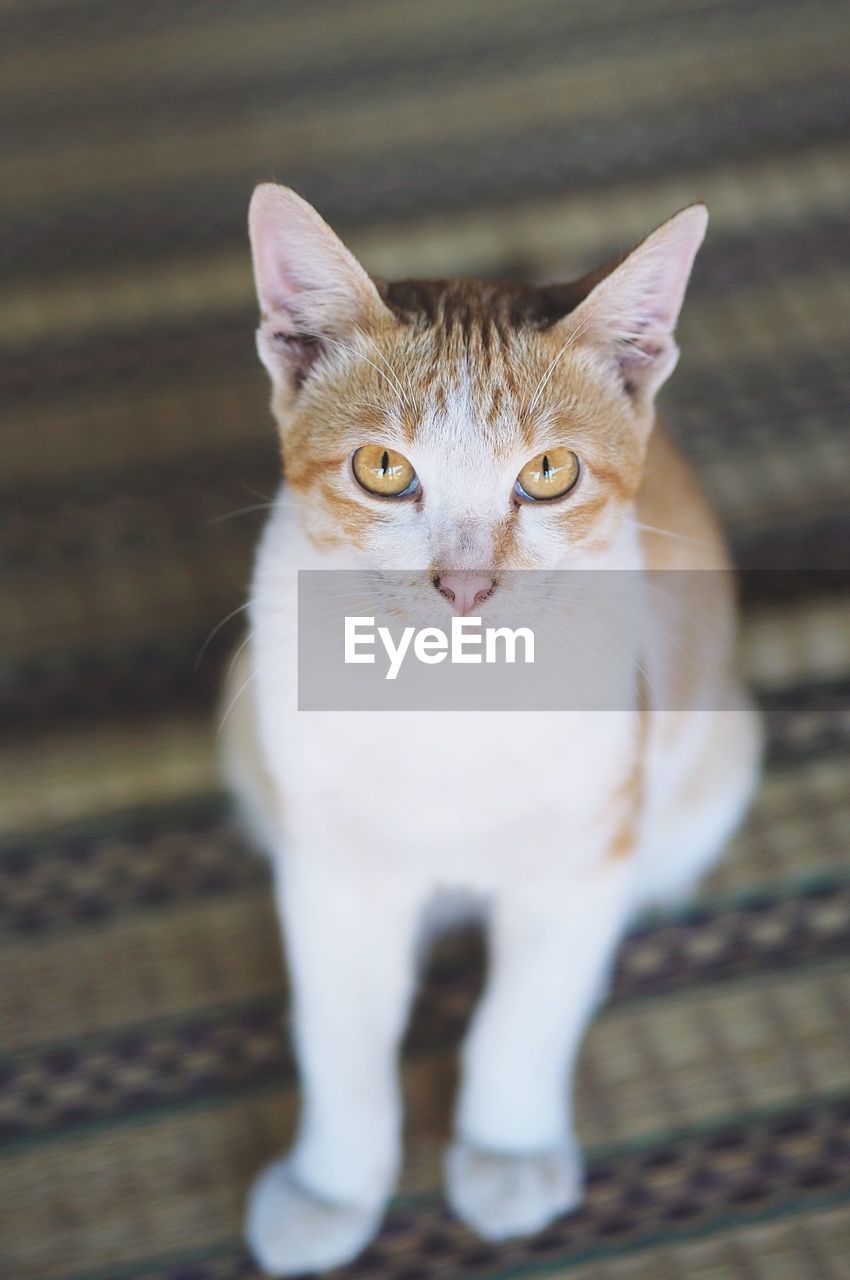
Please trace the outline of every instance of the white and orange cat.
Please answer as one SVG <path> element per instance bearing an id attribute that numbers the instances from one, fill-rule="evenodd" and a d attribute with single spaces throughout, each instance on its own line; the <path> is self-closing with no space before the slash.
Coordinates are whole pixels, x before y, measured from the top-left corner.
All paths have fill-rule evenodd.
<path id="1" fill-rule="evenodd" d="M 758 728 L 733 674 L 734 608 L 728 587 L 706 591 L 704 606 L 660 631 L 658 662 L 681 694 L 675 711 L 633 705 L 614 712 L 313 712 L 297 710 L 297 570 L 327 568 L 410 574 L 410 592 L 427 593 L 435 621 L 496 610 L 506 571 L 544 569 L 725 569 L 727 555 L 714 518 L 689 469 L 655 420 L 654 397 L 678 359 L 673 330 L 708 215 L 700 204 L 677 213 L 616 266 L 568 285 L 537 287 L 462 280 L 386 283 L 371 279 L 316 212 L 287 188 L 263 184 L 251 203 L 250 230 L 261 316 L 257 347 L 271 378 L 286 477 L 261 540 L 251 591 L 250 639 L 230 673 L 223 738 L 226 773 L 255 832 L 271 855 L 293 991 L 291 1012 L 304 1101 L 294 1148 L 261 1175 L 250 1196 L 246 1236 L 259 1263 L 273 1276 L 324 1269 L 353 1258 L 377 1231 L 400 1166 L 402 1118 L 397 1057 L 414 986 L 423 931 L 453 896 L 473 905 L 486 927 L 490 959 L 487 985 L 462 1051 L 462 1078 L 444 1174 L 449 1205 L 475 1231 L 490 1241 L 535 1232 L 582 1199 L 582 1162 L 571 1119 L 571 1081 L 582 1034 L 605 989 L 617 944 L 638 909 L 688 890 L 716 857 L 747 804 L 758 768 Z M 638 637 L 619 636 L 636 668 L 645 660 Z"/>

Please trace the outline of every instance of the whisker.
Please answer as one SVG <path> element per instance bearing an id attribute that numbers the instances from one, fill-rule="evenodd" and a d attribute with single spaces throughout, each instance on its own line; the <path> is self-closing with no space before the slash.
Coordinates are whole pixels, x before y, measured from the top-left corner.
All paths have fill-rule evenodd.
<path id="1" fill-rule="evenodd" d="M 635 520 L 633 520 L 634 527 L 642 531 L 679 541 L 704 546 L 712 545 L 706 539 L 702 539 L 679 533 L 675 531 L 664 529 Z"/>
<path id="2" fill-rule="evenodd" d="M 395 382 L 399 394 L 406 407 L 413 413 L 413 406 L 407 396 L 395 371 L 378 346 L 372 337 L 366 333 L 360 326 L 355 324 L 355 329 L 366 341 L 370 343 L 379 358 L 388 370 Z"/>
<path id="3" fill-rule="evenodd" d="M 273 496 L 268 496 L 256 490 L 250 485 L 243 481 L 241 487 L 251 496 L 261 501 L 272 503 L 277 499 Z"/>
<path id="4" fill-rule="evenodd" d="M 276 504 L 274 501 L 269 501 L 260 503 L 234 510 L 212 518 L 206 522 L 205 527 L 209 527 L 214 526 L 234 518 L 259 511 L 273 509 Z"/>
<path id="5" fill-rule="evenodd" d="M 248 608 L 254 601 L 248 600 L 234 609 L 218 622 L 209 634 L 203 644 L 196 659 L 193 670 L 197 671 L 210 643 L 226 623 Z"/>
<path id="6" fill-rule="evenodd" d="M 586 330 L 594 316 L 601 302 L 601 297 L 595 305 L 588 308 L 588 312 L 584 319 L 570 335 L 564 344 L 551 362 L 538 384 L 528 408 L 523 410 L 521 417 L 525 418 L 532 413 L 538 402 L 556 367 L 564 355 Z"/>
<path id="7" fill-rule="evenodd" d="M 371 360 L 364 353 L 360 351 L 352 344 L 333 338 L 326 334 L 312 333 L 302 329 L 303 336 L 315 338 L 318 342 L 329 343 L 355 357 L 363 360 L 374 369 L 396 395 L 405 403 L 404 396 L 400 384 L 395 385 L 386 374 Z"/>
<path id="8" fill-rule="evenodd" d="M 242 653 L 254 635 L 254 631 L 250 628 L 246 635 L 233 654 L 227 668 L 226 677 L 228 681 L 232 675 L 237 662 Z"/>
<path id="9" fill-rule="evenodd" d="M 252 671 L 236 693 L 226 709 L 217 731 L 216 737 L 219 738 L 231 713 L 241 697 L 258 673 L 257 668 L 252 668 Z"/>

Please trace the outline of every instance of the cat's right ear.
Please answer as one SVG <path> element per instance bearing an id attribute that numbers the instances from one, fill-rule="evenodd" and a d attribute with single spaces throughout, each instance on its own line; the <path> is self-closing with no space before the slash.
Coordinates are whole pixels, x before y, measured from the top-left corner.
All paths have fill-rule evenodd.
<path id="1" fill-rule="evenodd" d="M 344 341 L 359 328 L 369 328 L 386 310 L 370 277 L 312 206 L 290 189 L 267 182 L 255 188 L 249 210 L 249 228 L 256 288 L 261 315 L 257 338 L 259 354 L 276 387 L 298 389 L 320 354 L 331 344 Z"/>

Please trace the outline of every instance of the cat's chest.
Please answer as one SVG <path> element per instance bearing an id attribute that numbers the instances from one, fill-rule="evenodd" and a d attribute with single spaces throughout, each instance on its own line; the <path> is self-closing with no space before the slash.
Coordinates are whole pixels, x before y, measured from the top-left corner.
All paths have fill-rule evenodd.
<path id="1" fill-rule="evenodd" d="M 281 730 L 278 770 L 290 823 L 307 842 L 328 841 L 368 856 L 406 856 L 448 879 L 461 867 L 477 880 L 497 866 L 527 862 L 530 850 L 541 859 L 574 846 L 577 858 L 590 853 L 595 834 L 607 830 L 617 796 L 631 768 L 635 750 L 634 721 L 629 714 L 420 713 L 295 715 Z"/>
<path id="2" fill-rule="evenodd" d="M 482 886 L 494 867 L 524 865 L 533 849 L 539 858 L 595 856 L 595 841 L 607 839 L 624 784 L 633 772 L 638 740 L 637 716 L 632 711 L 606 712 L 316 712 L 298 710 L 299 637 L 296 622 L 294 575 L 280 571 L 280 561 L 270 556 L 258 569 L 259 599 L 252 612 L 256 704 L 259 708 L 263 751 L 280 795 L 289 835 L 298 843 L 344 850 L 362 861 L 408 858 L 412 865 L 429 867 L 434 876 L 449 880 L 458 869 Z"/>

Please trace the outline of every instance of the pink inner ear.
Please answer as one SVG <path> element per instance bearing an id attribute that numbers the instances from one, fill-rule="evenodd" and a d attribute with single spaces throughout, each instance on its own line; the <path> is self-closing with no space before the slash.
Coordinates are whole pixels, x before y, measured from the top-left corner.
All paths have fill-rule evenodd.
<path id="1" fill-rule="evenodd" d="M 670 343 L 654 341 L 648 333 L 644 339 L 630 340 L 620 346 L 617 355 L 617 363 L 626 393 L 629 397 L 635 395 L 646 380 L 648 373 L 670 347 Z"/>
<path id="2" fill-rule="evenodd" d="M 254 248 L 258 294 L 262 309 L 266 313 L 288 312 L 298 289 L 287 272 L 280 254 L 274 229 L 265 226 L 256 236 Z"/>
<path id="3" fill-rule="evenodd" d="M 317 233 L 298 208 L 293 209 L 288 197 L 259 200 L 255 197 L 250 215 L 252 248 L 257 292 L 261 309 L 268 317 L 282 315 L 284 331 L 292 321 L 295 301 L 308 285 L 306 269 L 311 251 L 315 253 L 315 246 L 311 244 Z"/>
<path id="4" fill-rule="evenodd" d="M 615 333 L 619 331 L 621 339 L 648 358 L 654 358 L 661 354 L 673 332 L 678 316 L 686 278 L 682 279 L 676 262 L 651 263 L 644 267 L 645 274 L 625 289 L 615 305 L 620 315 L 611 317 L 611 326 Z"/>
<path id="5" fill-rule="evenodd" d="M 584 306 L 593 311 L 596 340 L 613 346 L 624 380 L 654 378 L 666 359 L 674 360 L 676 351 L 673 335 L 694 257 L 704 234 L 707 216 L 703 207 L 696 206 L 677 215 L 655 232 L 625 259 L 598 287 L 601 295 L 597 304 L 591 292 Z"/>
<path id="6" fill-rule="evenodd" d="M 618 357 L 621 367 L 635 366 L 639 367 L 645 365 L 649 361 L 658 359 L 669 347 L 669 341 L 665 341 L 664 336 L 659 336 L 659 328 L 648 326 L 646 332 L 634 336 L 630 336 L 621 342 Z"/>

